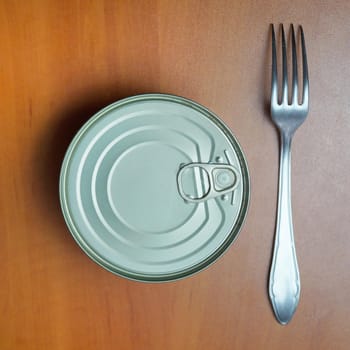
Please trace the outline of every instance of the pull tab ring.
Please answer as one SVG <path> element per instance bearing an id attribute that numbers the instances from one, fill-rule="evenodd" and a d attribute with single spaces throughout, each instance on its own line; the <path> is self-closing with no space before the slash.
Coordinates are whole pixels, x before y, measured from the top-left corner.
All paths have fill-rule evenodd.
<path id="1" fill-rule="evenodd" d="M 186 202 L 195 203 L 202 202 L 225 194 L 235 190 L 239 183 L 239 173 L 231 164 L 213 163 L 189 163 L 180 168 L 177 174 L 177 178 L 178 190 L 181 196 Z"/>

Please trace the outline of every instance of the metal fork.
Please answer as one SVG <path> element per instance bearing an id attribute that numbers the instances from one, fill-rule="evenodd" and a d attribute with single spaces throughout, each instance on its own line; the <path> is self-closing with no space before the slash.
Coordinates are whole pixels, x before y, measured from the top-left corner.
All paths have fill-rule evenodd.
<path id="1" fill-rule="evenodd" d="M 300 280 L 294 241 L 292 218 L 291 195 L 291 142 L 296 129 L 305 121 L 309 107 L 309 85 L 307 61 L 303 28 L 299 27 L 301 43 L 303 73 L 302 86 L 303 84 L 302 103 L 298 101 L 299 90 L 297 66 L 297 56 L 295 35 L 293 25 L 291 25 L 292 63 L 292 91 L 291 102 L 289 103 L 286 43 L 283 25 L 281 25 L 282 47 L 282 98 L 279 102 L 278 93 L 276 40 L 273 25 L 271 25 L 272 31 L 272 67 L 271 90 L 271 116 L 280 133 L 280 157 L 279 180 L 278 209 L 274 248 L 270 273 L 269 294 L 276 317 L 281 324 L 287 324 L 291 319 L 297 307 L 300 296 Z"/>

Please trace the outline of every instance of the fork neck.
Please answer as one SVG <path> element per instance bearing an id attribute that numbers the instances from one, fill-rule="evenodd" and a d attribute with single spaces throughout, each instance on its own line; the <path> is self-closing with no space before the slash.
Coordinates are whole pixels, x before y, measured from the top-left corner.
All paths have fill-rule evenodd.
<path id="1" fill-rule="evenodd" d="M 280 132 L 280 165 L 281 167 L 280 172 L 280 176 L 285 178 L 287 183 L 288 187 L 290 186 L 289 181 L 290 183 L 290 163 L 291 153 L 292 133 Z"/>
<path id="2" fill-rule="evenodd" d="M 281 147 L 290 148 L 291 146 L 292 138 L 294 134 L 294 131 L 288 130 L 280 130 L 280 137 Z"/>

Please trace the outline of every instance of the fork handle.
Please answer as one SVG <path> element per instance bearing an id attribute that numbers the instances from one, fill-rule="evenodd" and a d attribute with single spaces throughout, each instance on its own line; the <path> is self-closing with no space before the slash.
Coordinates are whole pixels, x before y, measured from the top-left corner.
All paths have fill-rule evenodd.
<path id="1" fill-rule="evenodd" d="M 275 237 L 274 249 L 270 273 L 269 288 L 269 295 L 276 317 L 281 324 L 287 324 L 293 316 L 299 301 L 300 293 L 300 280 L 294 241 L 292 218 L 291 197 L 291 140 L 292 136 L 281 132 L 280 162 L 279 177 L 278 210 Z"/>

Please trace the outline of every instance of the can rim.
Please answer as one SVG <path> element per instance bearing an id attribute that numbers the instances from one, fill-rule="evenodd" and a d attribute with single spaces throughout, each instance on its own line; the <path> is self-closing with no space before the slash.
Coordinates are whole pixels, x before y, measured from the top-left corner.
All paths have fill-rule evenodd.
<path id="1" fill-rule="evenodd" d="M 147 94 L 141 94 L 128 97 L 110 104 L 93 115 L 78 131 L 71 142 L 66 152 L 61 168 L 59 182 L 59 193 L 61 209 L 67 226 L 75 241 L 86 254 L 96 263 L 105 269 L 115 274 L 128 279 L 141 282 L 166 282 L 179 280 L 197 273 L 209 267 L 221 257 L 235 241 L 239 235 L 246 219 L 250 200 L 250 178 L 246 158 L 238 141 L 228 126 L 214 113 L 200 104 L 190 99 L 175 95 L 158 93 L 151 93 Z M 136 102 L 156 100 L 176 102 L 187 106 L 196 110 L 215 124 L 224 134 L 227 137 L 235 151 L 241 168 L 243 187 L 243 195 L 237 219 L 226 239 L 211 255 L 197 264 L 181 271 L 165 274 L 144 274 L 131 271 L 116 266 L 110 263 L 96 253 L 83 239 L 80 232 L 75 226 L 69 211 L 66 195 L 66 175 L 68 170 L 70 159 L 77 144 L 87 130 L 101 117 L 111 110 L 124 105 Z"/>

